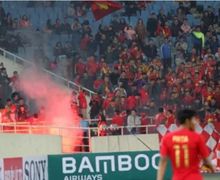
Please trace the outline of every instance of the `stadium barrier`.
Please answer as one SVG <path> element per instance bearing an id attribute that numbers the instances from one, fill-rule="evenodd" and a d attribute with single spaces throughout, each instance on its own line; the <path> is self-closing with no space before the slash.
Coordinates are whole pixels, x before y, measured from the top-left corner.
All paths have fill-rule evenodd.
<path id="1" fill-rule="evenodd" d="M 32 124 L 28 122 L 21 122 L 17 123 L 13 122 L 8 122 L 10 123 L 0 123 L 0 133 L 4 133 L 25 134 L 43 134 L 56 135 L 61 137 L 62 139 L 62 151 L 65 153 L 69 153 L 85 151 L 82 149 L 91 149 L 90 139 L 95 136 L 99 136 L 99 128 L 97 127 L 76 127 L 64 126 L 48 125 L 44 123 L 46 122 L 36 122 L 39 124 Z M 107 131 L 108 135 L 114 135 L 115 130 L 119 130 L 120 132 L 119 136 L 120 135 L 125 135 L 132 134 L 127 129 L 134 128 L 140 129 L 139 134 L 143 134 L 156 133 L 156 126 L 154 125 L 140 126 L 120 126 L 122 127 L 116 126 L 110 126 L 112 125 L 104 127 L 105 131 Z M 82 132 L 80 131 L 88 132 L 83 136 L 80 132 L 76 138 L 76 133 L 72 134 L 71 132 L 77 132 L 75 131 Z M 77 139 L 77 147 L 73 143 L 73 139 Z M 85 144 L 81 142 L 87 138 L 88 144 Z M 73 149 L 73 147 L 76 147 L 76 149 Z"/>
<path id="2" fill-rule="evenodd" d="M 113 180 L 111 179 L 120 180 L 132 180 L 136 179 L 141 180 L 149 179 L 153 180 L 156 179 L 156 172 L 158 168 L 159 156 L 160 156 L 158 151 L 151 151 L 147 152 L 132 152 L 110 153 L 92 153 L 61 155 L 53 155 L 33 157 L 27 157 L 5 158 L 0 161 L 0 180 L 10 180 L 14 179 L 19 180 L 81 180 Z M 167 171 L 165 180 L 170 179 L 171 174 L 170 165 Z"/>
<path id="3" fill-rule="evenodd" d="M 74 82 L 67 79 L 48 70 L 44 68 L 42 68 L 42 71 L 49 75 L 51 78 L 67 87 L 78 92 L 78 91 L 83 89 L 90 98 L 91 98 L 92 95 L 96 93 L 86 88 L 75 83 Z M 34 64 L 34 63 L 16 55 L 12 53 L 1 48 L 0 49 L 0 55 L 9 60 L 12 61 L 12 62 L 24 67 L 29 66 L 33 66 Z"/>
<path id="4" fill-rule="evenodd" d="M 159 159 L 160 155 L 158 151 L 139 151 L 135 152 L 103 153 L 85 153 L 79 154 L 57 155 L 34 156 L 30 157 L 18 157 L 6 158 L 0 159 L 0 179 L 3 180 L 113 180 L 145 180 L 147 179 L 152 180 L 156 180 L 156 175 L 158 168 Z M 215 180 L 219 179 L 219 173 L 215 173 L 213 174 L 204 174 L 205 180 Z M 169 162 L 166 171 L 164 180 L 171 180 L 171 167 Z"/>

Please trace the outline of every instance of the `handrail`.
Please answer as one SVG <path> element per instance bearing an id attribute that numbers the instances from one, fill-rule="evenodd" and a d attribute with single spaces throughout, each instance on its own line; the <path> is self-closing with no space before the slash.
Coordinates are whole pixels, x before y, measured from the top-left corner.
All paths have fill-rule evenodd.
<path id="1" fill-rule="evenodd" d="M 67 79 L 48 70 L 44 68 L 41 68 L 43 71 L 51 76 L 57 78 L 55 79 L 64 81 L 64 85 L 71 89 L 75 90 L 73 91 L 78 91 L 82 89 L 86 91 L 89 95 L 90 98 L 93 94 L 97 94 L 96 93 L 86 88 L 75 83 L 74 82 Z M 3 57 L 7 59 L 11 60 L 15 63 L 22 65 L 26 64 L 29 65 L 33 66 L 35 64 L 31 62 L 10 52 L 1 48 L 0 49 L 0 55 L 1 53 Z M 12 58 L 8 57 L 11 56 L 12 56 Z"/>
<path id="2" fill-rule="evenodd" d="M 94 123 L 99 121 L 99 119 L 95 118 L 97 119 L 84 119 L 84 121 L 88 121 L 90 123 L 88 124 Z M 150 124 L 153 124 L 154 117 L 153 116 L 149 116 L 146 118 L 150 120 Z M 112 121 L 112 118 L 106 118 L 107 123 L 108 122 Z"/>
<path id="3" fill-rule="evenodd" d="M 32 124 L 28 122 L 21 122 L 17 123 L 13 122 L 8 122 L 10 123 L 0 123 L 0 127 L 9 127 L 17 129 L 18 128 L 25 128 L 29 129 L 29 132 L 33 132 L 30 130 L 33 128 L 39 128 L 46 129 L 46 128 L 50 129 L 67 130 L 88 130 L 86 131 L 92 130 L 96 131 L 100 128 L 98 127 L 89 127 L 71 126 L 67 126 L 53 125 L 39 124 L 41 125 L 36 124 Z M 153 125 L 147 125 L 123 126 L 111 127 L 113 126 L 107 126 L 104 128 L 102 128 L 106 130 L 113 129 L 121 129 L 138 128 L 148 128 L 155 127 L 158 125 Z M 15 133 L 17 132 L 15 131 L 14 131 Z M 62 135 L 60 134 L 59 134 L 57 135 Z M 124 134 L 123 132 L 122 135 Z"/>
<path id="4" fill-rule="evenodd" d="M 62 138 L 62 148 L 64 153 L 68 153 L 77 152 L 77 150 L 73 150 L 73 147 L 77 147 L 81 149 L 87 148 L 87 152 L 91 148 L 90 141 L 91 137 L 97 136 L 101 136 L 100 132 L 100 127 L 83 127 L 65 126 L 53 125 L 39 124 L 41 125 L 32 124 L 28 122 L 11 122 L 7 123 L 0 123 L 0 133 L 29 134 L 44 134 L 59 136 Z M 107 126 L 102 129 L 101 130 L 105 130 L 107 133 L 107 135 L 117 135 L 113 132 L 120 132 L 118 135 L 123 135 L 134 134 L 128 130 L 131 128 L 135 128 L 139 130 L 138 133 L 143 134 L 148 134 L 149 132 L 149 128 L 154 128 L 153 133 L 157 132 L 156 131 L 156 125 L 148 125 L 146 126 L 117 126 L 119 127 L 111 126 Z M 70 131 L 79 132 L 87 132 L 87 135 L 85 136 L 80 133 L 76 136 L 77 135 L 71 135 Z M 73 137 L 80 141 L 77 144 L 77 146 L 71 142 Z M 83 139 L 88 139 L 88 144 L 81 143 Z"/>

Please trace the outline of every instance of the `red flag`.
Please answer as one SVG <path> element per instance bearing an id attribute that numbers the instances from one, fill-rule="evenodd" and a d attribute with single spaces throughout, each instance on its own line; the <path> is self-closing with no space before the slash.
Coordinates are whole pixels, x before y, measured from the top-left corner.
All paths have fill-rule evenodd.
<path id="1" fill-rule="evenodd" d="M 109 14 L 110 14 L 115 11 L 121 9 L 123 7 L 120 3 L 111 1 L 93 1 L 91 5 L 91 8 L 93 13 L 96 20 L 98 20 Z"/>

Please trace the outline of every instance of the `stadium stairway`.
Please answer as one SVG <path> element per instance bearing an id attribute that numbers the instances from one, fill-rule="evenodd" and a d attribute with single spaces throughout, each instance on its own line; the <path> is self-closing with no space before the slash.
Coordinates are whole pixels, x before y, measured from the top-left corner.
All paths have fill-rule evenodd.
<path id="1" fill-rule="evenodd" d="M 19 73 L 21 73 L 24 69 L 25 68 L 29 66 L 33 66 L 35 64 L 31 62 L 16 55 L 5 50 L 1 48 L 0 49 L 0 63 L 3 62 L 5 67 L 6 67 L 8 74 L 9 77 L 12 76 L 14 71 L 16 71 Z M 79 92 L 82 88 L 84 91 L 85 89 L 88 106 L 89 107 L 89 104 L 91 97 L 94 93 L 94 92 L 88 89 L 78 85 L 73 82 L 58 75 L 48 70 L 42 68 L 42 71 L 51 77 L 51 79 L 67 88 L 67 90 L 71 92 L 74 91 Z M 87 117 L 89 117 L 89 110 L 91 110 L 88 107 L 87 113 Z"/>

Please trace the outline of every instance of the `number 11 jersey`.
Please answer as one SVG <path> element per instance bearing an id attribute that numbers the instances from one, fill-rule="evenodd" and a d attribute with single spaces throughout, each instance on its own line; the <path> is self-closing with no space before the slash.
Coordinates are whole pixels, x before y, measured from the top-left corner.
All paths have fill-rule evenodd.
<path id="1" fill-rule="evenodd" d="M 160 152 L 162 157 L 168 157 L 171 161 L 171 163 L 173 171 L 173 176 L 172 180 L 201 180 L 203 179 L 200 173 L 199 167 L 201 159 L 208 157 L 209 153 L 202 136 L 193 131 L 191 131 L 185 128 L 183 128 L 170 133 L 169 133 L 163 137 L 162 142 L 161 140 Z"/>

